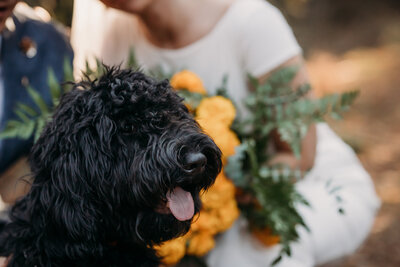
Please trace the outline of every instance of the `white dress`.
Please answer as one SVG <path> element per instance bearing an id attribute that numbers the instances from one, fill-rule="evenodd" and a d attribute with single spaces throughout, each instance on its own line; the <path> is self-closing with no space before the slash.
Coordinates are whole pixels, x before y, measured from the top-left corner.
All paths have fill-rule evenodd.
<path id="1" fill-rule="evenodd" d="M 125 61 L 131 47 L 134 47 L 138 61 L 144 69 L 152 69 L 160 65 L 165 72 L 175 72 L 184 69 L 192 70 L 200 76 L 209 92 L 213 93 L 222 82 L 224 76 L 228 75 L 228 93 L 243 111 L 241 104 L 247 93 L 247 73 L 257 76 L 265 74 L 289 59 L 302 52 L 290 28 L 281 14 L 277 9 L 263 0 L 236 0 L 230 7 L 211 32 L 194 43 L 180 49 L 161 49 L 149 43 L 139 29 L 135 17 L 122 12 L 106 8 L 98 0 L 76 0 L 72 33 L 72 40 L 76 55 L 75 69 L 83 68 L 84 59 L 93 56 L 99 57 L 107 64 L 119 64 Z M 297 188 L 310 203 L 311 209 L 300 205 L 299 210 L 312 232 L 300 229 L 301 235 L 299 242 L 292 244 L 293 252 L 292 257 L 285 257 L 278 266 L 291 267 L 305 267 L 317 265 L 352 253 L 357 249 L 368 234 L 380 203 L 369 175 L 363 168 L 352 150 L 325 124 L 318 124 L 317 129 L 317 151 L 315 165 L 310 173 L 301 181 L 296 184 Z M 259 244 L 246 229 L 246 219 L 240 218 L 235 225 L 218 239 L 216 248 L 206 257 L 210 267 L 256 267 L 267 266 L 277 255 L 280 246 L 267 248 Z M 339 207 L 344 210 L 344 215 L 338 212 Z M 338 192 L 333 189 L 340 186 Z"/>

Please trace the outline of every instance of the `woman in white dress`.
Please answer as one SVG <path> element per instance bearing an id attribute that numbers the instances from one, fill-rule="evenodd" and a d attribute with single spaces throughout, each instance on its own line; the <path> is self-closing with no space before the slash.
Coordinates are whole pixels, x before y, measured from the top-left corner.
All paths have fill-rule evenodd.
<path id="1" fill-rule="evenodd" d="M 240 104 L 248 92 L 246 77 L 248 73 L 263 81 L 274 70 L 283 66 L 295 64 L 303 65 L 302 52 L 290 28 L 278 10 L 263 0 L 75 0 L 75 5 L 72 32 L 72 40 L 75 51 L 75 70 L 83 69 L 85 59 L 95 56 L 100 58 L 107 64 L 121 64 L 127 59 L 130 49 L 134 47 L 138 62 L 145 70 L 160 67 L 167 72 L 175 72 L 184 69 L 192 70 L 200 76 L 211 94 L 220 85 L 224 76 L 228 75 L 228 94 L 243 108 Z M 311 204 L 311 208 L 299 207 L 300 212 L 311 231 L 300 230 L 300 240 L 292 245 L 293 253 L 291 257 L 285 257 L 277 266 L 292 267 L 305 267 L 318 265 L 353 253 L 360 245 L 368 234 L 380 203 L 369 176 L 363 168 L 352 150 L 335 135 L 325 123 L 312 126 L 302 144 L 302 157 L 299 161 L 287 151 L 281 151 L 274 160 L 305 169 L 313 169 L 295 186 Z M 256 267 L 267 266 L 275 259 L 279 250 L 279 246 L 267 248 L 258 243 L 247 230 L 245 219 L 240 218 L 235 225 L 218 239 L 216 248 L 207 256 L 207 262 L 210 267 L 243 266 Z M 329 193 L 329 187 L 333 187 L 341 186 L 339 193 L 344 214 L 338 212 L 337 196 Z M 293 83 L 294 88 L 298 85 L 307 81 L 307 75 L 303 66 Z"/>

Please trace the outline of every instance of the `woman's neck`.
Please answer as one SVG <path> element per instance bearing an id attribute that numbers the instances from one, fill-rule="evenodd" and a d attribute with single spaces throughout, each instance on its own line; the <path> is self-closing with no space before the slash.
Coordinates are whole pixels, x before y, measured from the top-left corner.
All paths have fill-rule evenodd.
<path id="1" fill-rule="evenodd" d="M 157 46 L 164 48 L 169 48 L 174 49 L 186 46 L 194 42 L 210 32 L 229 7 L 233 0 L 198 0 L 194 1 L 190 0 L 165 0 L 161 1 L 156 1 L 137 16 L 140 18 L 142 28 L 147 39 Z"/>

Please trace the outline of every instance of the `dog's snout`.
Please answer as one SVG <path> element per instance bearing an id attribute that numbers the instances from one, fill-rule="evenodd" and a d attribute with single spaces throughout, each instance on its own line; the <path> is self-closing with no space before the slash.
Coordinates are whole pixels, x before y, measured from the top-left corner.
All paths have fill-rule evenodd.
<path id="1" fill-rule="evenodd" d="M 207 163 L 207 159 L 205 155 L 199 152 L 195 153 L 189 153 L 185 158 L 185 162 L 184 167 L 186 171 L 192 174 L 197 174 L 203 172 L 205 168 Z"/>

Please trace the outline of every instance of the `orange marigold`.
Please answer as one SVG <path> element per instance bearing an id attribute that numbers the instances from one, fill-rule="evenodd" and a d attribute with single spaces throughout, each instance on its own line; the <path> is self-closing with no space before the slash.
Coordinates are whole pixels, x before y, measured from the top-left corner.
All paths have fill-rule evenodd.
<path id="1" fill-rule="evenodd" d="M 221 232 L 226 230 L 230 228 L 235 221 L 239 216 L 240 212 L 238 208 L 237 203 L 235 199 L 231 199 L 229 202 L 225 203 L 225 205 L 223 208 L 216 210 L 219 219 L 218 232 Z"/>
<path id="2" fill-rule="evenodd" d="M 201 199 L 205 210 L 210 209 L 216 209 L 221 208 L 226 205 L 226 203 L 235 198 L 235 187 L 232 181 L 227 179 L 222 171 L 218 176 L 213 186 L 211 187 L 201 195 Z"/>
<path id="3" fill-rule="evenodd" d="M 232 102 L 228 99 L 224 97 L 220 96 L 215 96 L 207 98 L 202 100 L 197 108 L 196 117 L 202 120 L 212 120 L 222 124 L 229 127 L 232 123 L 236 116 L 236 110 Z"/>
<path id="4" fill-rule="evenodd" d="M 158 256 L 162 257 L 162 262 L 167 265 L 173 265 L 177 263 L 184 257 L 186 250 L 186 244 L 187 238 L 184 236 L 178 238 L 167 241 L 160 245 L 156 246 L 154 246 L 154 248 L 157 252 Z"/>
<path id="5" fill-rule="evenodd" d="M 203 95 L 207 94 L 207 93 L 206 89 L 205 89 L 202 81 L 198 75 L 193 72 L 187 70 L 183 70 L 183 71 L 177 73 L 173 75 L 170 81 L 171 86 L 176 90 L 185 89 L 191 92 L 203 94 Z"/>
<path id="6" fill-rule="evenodd" d="M 215 136 L 211 136 L 216 144 L 220 149 L 222 152 L 222 158 L 223 164 L 226 164 L 227 160 L 227 158 L 235 154 L 235 148 L 240 145 L 240 142 L 238 138 L 234 132 L 228 129 L 224 129 L 226 130 L 221 131 L 219 135 L 214 137 Z"/>
<path id="7" fill-rule="evenodd" d="M 189 241 L 187 252 L 190 255 L 199 256 L 199 257 L 203 256 L 215 247 L 215 241 L 213 235 L 209 233 L 203 231 L 193 235 Z"/>
<path id="8" fill-rule="evenodd" d="M 204 231 L 214 235 L 217 233 L 218 229 L 219 222 L 219 218 L 216 216 L 202 209 L 198 217 L 194 221 L 192 225 L 191 226 L 191 232 Z"/>
<path id="9" fill-rule="evenodd" d="M 276 235 L 273 235 L 270 229 L 268 228 L 264 228 L 266 229 L 253 229 L 252 232 L 253 236 L 255 236 L 263 245 L 268 246 L 272 246 L 278 244 L 280 241 L 280 237 Z"/>
<path id="10" fill-rule="evenodd" d="M 213 138 L 219 135 L 222 131 L 227 131 L 225 130 L 230 128 L 217 121 L 208 119 L 200 118 L 196 117 L 196 120 L 199 124 L 205 133 L 209 135 L 209 136 Z"/>
<path id="11" fill-rule="evenodd" d="M 225 164 L 228 157 L 235 154 L 235 148 L 241 144 L 236 134 L 230 129 L 219 122 L 214 120 L 196 119 L 199 124 L 205 133 L 209 135 L 213 139 L 217 146 L 221 149 L 223 158 L 223 163 Z"/>

